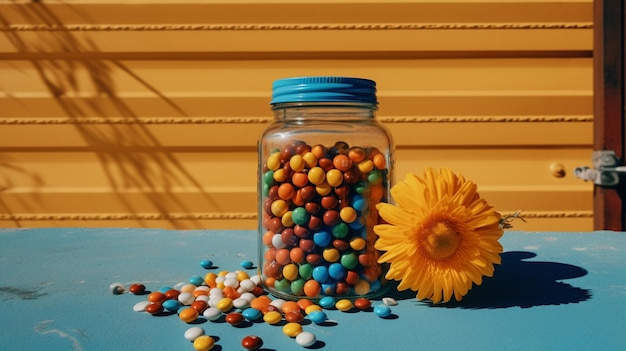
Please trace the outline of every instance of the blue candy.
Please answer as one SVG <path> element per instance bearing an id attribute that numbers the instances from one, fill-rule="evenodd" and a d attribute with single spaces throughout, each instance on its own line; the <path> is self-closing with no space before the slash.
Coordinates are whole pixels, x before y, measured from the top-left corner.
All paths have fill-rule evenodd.
<path id="1" fill-rule="evenodd" d="M 204 282 L 204 278 L 198 275 L 194 275 L 189 278 L 189 283 L 194 285 L 199 286 L 203 284 Z"/>
<path id="2" fill-rule="evenodd" d="M 307 315 L 308 319 L 312 321 L 312 322 L 316 324 L 320 324 L 324 323 L 327 319 L 327 314 L 322 311 L 313 311 Z"/>
<path id="3" fill-rule="evenodd" d="M 180 308 L 182 304 L 177 300 L 173 299 L 171 299 L 164 301 L 162 304 L 163 308 L 164 308 L 169 311 L 174 312 L 175 312 Z"/>
<path id="4" fill-rule="evenodd" d="M 378 305 L 374 307 L 374 312 L 378 317 L 385 318 L 391 315 L 391 310 L 388 306 L 384 305 Z"/>
<path id="5" fill-rule="evenodd" d="M 262 313 L 258 309 L 252 308 L 247 308 L 241 312 L 244 317 L 248 320 L 251 321 L 255 321 L 261 318 L 262 317 Z"/>
<path id="6" fill-rule="evenodd" d="M 254 267 L 254 263 L 251 261 L 247 260 L 240 262 L 240 266 L 245 269 L 250 269 Z"/>
<path id="7" fill-rule="evenodd" d="M 332 263 L 328 268 L 328 274 L 332 279 L 337 280 L 341 280 L 345 278 L 347 274 L 347 270 L 346 269 L 342 264 L 338 263 Z"/>
<path id="8" fill-rule="evenodd" d="M 201 267 L 208 269 L 212 267 L 213 266 L 213 262 L 211 260 L 205 259 L 200 262 Z"/>
<path id="9" fill-rule="evenodd" d="M 334 297 L 330 296 L 325 296 L 318 301 L 318 303 L 322 308 L 329 309 L 334 307 L 336 302 Z"/>
<path id="10" fill-rule="evenodd" d="M 312 276 L 314 280 L 320 283 L 322 283 L 326 282 L 329 278 L 329 272 L 327 267 L 323 266 L 318 266 L 313 269 Z"/>
<path id="11" fill-rule="evenodd" d="M 325 247 L 329 246 L 332 240 L 332 236 L 329 232 L 325 231 L 321 231 L 313 234 L 313 240 L 316 245 L 320 247 Z"/>

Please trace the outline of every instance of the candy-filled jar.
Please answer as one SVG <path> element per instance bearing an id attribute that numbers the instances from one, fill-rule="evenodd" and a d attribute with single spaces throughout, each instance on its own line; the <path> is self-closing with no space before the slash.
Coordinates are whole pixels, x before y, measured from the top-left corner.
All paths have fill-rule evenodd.
<path id="1" fill-rule="evenodd" d="M 316 299 L 326 296 L 346 298 L 374 297 L 384 293 L 386 267 L 376 262 L 380 254 L 374 246 L 377 237 L 372 228 L 380 221 L 376 207 L 377 202 L 388 202 L 393 173 L 393 143 L 388 131 L 374 119 L 377 108 L 376 85 L 373 80 L 345 77 L 295 77 L 274 81 L 271 105 L 275 115 L 273 123 L 267 127 L 259 140 L 258 204 L 259 208 L 259 267 L 264 287 L 275 296 L 287 299 L 298 299 L 305 297 Z"/>

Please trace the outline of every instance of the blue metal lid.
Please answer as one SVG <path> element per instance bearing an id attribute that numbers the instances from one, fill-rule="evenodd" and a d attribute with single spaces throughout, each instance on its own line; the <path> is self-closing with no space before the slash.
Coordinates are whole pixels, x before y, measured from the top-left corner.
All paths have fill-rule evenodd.
<path id="1" fill-rule="evenodd" d="M 272 99 L 271 104 L 295 102 L 353 102 L 377 104 L 376 91 L 376 83 L 372 80 L 359 78 L 332 76 L 312 76 L 310 77 L 294 77 L 281 79 L 274 81 L 272 88 Z"/>

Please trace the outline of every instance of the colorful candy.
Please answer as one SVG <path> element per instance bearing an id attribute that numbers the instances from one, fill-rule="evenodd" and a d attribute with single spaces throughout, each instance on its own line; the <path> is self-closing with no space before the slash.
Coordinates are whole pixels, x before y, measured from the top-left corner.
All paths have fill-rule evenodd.
<path id="1" fill-rule="evenodd" d="M 288 336 L 294 338 L 303 331 L 302 326 L 298 323 L 292 322 L 288 322 L 290 323 L 285 324 L 283 328 L 283 333 Z"/>
<path id="2" fill-rule="evenodd" d="M 193 342 L 194 341 L 199 337 L 205 334 L 205 330 L 199 327 L 191 327 L 185 331 L 184 336 L 186 339 Z"/>
<path id="3" fill-rule="evenodd" d="M 195 321 L 196 321 L 199 315 L 198 311 L 190 307 L 180 310 L 179 314 L 179 318 L 183 321 L 187 323 L 191 323 Z"/>
<path id="4" fill-rule="evenodd" d="M 315 335 L 309 332 L 303 331 L 302 322 L 305 318 L 317 325 L 322 325 L 328 321 L 328 315 L 322 309 L 334 309 L 346 312 L 353 309 L 366 310 L 371 308 L 371 300 L 364 298 L 358 298 L 353 301 L 347 298 L 337 299 L 332 296 L 324 296 L 316 302 L 308 298 L 301 298 L 295 301 L 278 298 L 273 299 L 258 289 L 262 279 L 259 275 L 251 276 L 242 271 L 229 272 L 225 271 L 219 273 L 205 276 L 199 286 L 189 283 L 181 283 L 171 287 L 165 286 L 147 295 L 146 300 L 134 304 L 133 310 L 159 316 L 163 311 L 176 312 L 180 320 L 186 323 L 195 323 L 201 315 L 209 321 L 217 321 L 224 316 L 223 320 L 234 326 L 239 326 L 247 320 L 251 322 L 262 320 L 269 325 L 277 325 L 284 320 L 283 333 L 296 340 L 299 346 L 312 347 L 317 341 Z M 299 276 L 304 272 L 310 279 L 306 281 L 301 279 L 308 289 L 329 289 L 329 285 L 338 291 L 347 283 L 335 281 L 338 275 L 345 275 L 347 281 L 351 281 L 350 272 L 339 262 L 327 266 L 321 265 L 314 266 L 308 262 L 288 269 L 295 270 Z M 216 344 L 213 337 L 205 335 L 205 331 L 200 327 L 190 327 L 184 334 L 186 339 L 193 342 L 194 350 L 212 350 Z M 258 350 L 264 343 L 258 336 L 250 335 L 242 338 L 242 347 L 247 350 Z M 385 298 L 381 304 L 374 307 L 374 313 L 382 319 L 391 316 L 391 309 L 385 304 L 398 303 L 390 298 Z M 356 287 L 363 280 L 357 275 Z M 133 288 L 136 292 L 145 291 L 145 285 L 137 290 Z M 297 264 L 288 262 L 284 267 Z M 309 267 L 310 273 L 302 268 Z M 237 298 L 233 299 L 231 294 L 236 294 Z M 285 259 L 290 259 L 289 251 Z M 197 276 L 193 276 L 190 281 L 195 280 Z M 284 271 L 288 275 L 294 272 Z M 310 258 L 311 263 L 317 261 Z M 254 325 L 248 322 L 248 326 Z"/>
<path id="5" fill-rule="evenodd" d="M 207 351 L 211 350 L 214 346 L 215 345 L 215 341 L 211 336 L 205 335 L 203 335 L 198 337 L 194 340 L 193 345 L 194 349 L 198 351 Z"/>
<path id="6" fill-rule="evenodd" d="M 262 270 L 266 287 L 278 295 L 317 297 L 321 295 L 340 296 L 358 296 L 376 292 L 382 285 L 372 283 L 380 280 L 384 272 L 376 264 L 378 253 L 373 246 L 376 237 L 371 227 L 379 222 L 374 204 L 386 200 L 385 196 L 388 185 L 386 156 L 373 147 L 351 147 L 343 142 L 337 142 L 334 146 L 308 145 L 301 141 L 295 141 L 272 152 L 266 157 L 262 177 L 263 226 L 266 231 L 263 235 L 265 250 Z"/>
<path id="7" fill-rule="evenodd" d="M 391 310 L 389 307 L 389 306 L 382 304 L 384 305 L 378 305 L 374 307 L 374 312 L 378 317 L 385 318 L 389 317 L 391 314 Z"/>
<path id="8" fill-rule="evenodd" d="M 250 335 L 243 338 L 241 343 L 243 347 L 247 350 L 256 350 L 260 348 L 263 344 L 263 340 L 259 337 L 254 335 Z"/>
<path id="9" fill-rule="evenodd" d="M 295 339 L 297 344 L 304 347 L 308 347 L 313 346 L 316 342 L 317 341 L 315 335 L 310 332 L 304 331 L 300 333 L 295 337 Z"/>
<path id="10" fill-rule="evenodd" d="M 145 285 L 139 283 L 135 283 L 130 286 L 129 289 L 130 292 L 136 295 L 140 295 L 144 293 L 146 288 Z"/>

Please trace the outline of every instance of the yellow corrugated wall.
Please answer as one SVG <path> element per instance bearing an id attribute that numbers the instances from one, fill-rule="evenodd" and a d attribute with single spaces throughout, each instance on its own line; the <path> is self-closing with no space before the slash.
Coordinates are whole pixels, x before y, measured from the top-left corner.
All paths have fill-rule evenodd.
<path id="1" fill-rule="evenodd" d="M 396 142 L 396 178 L 401 179 L 407 172 L 421 173 L 425 167 L 449 167 L 477 183 L 482 196 L 505 215 L 522 209 L 527 222 L 513 221 L 517 230 L 592 230 L 592 185 L 573 178 L 573 167 L 591 163 L 592 139 L 592 0 L 397 0 L 392 2 L 368 0 L 195 0 L 0 1 L 0 227 L 103 226 L 252 229 L 256 223 L 256 139 L 272 116 L 268 103 L 273 79 L 304 75 L 343 75 L 370 78 L 378 82 L 380 106 L 378 117 L 390 130 Z"/>

